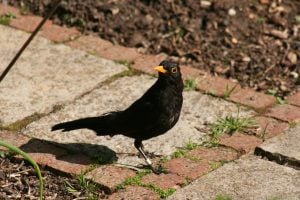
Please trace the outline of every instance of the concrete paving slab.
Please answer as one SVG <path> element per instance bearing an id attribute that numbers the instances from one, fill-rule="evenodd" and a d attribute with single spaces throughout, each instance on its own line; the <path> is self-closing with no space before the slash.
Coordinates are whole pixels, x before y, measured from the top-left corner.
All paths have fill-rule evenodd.
<path id="1" fill-rule="evenodd" d="M 137 151 L 133 145 L 133 140 L 120 135 L 116 136 L 112 138 L 103 136 L 99 137 L 95 136 L 94 132 L 87 130 L 78 130 L 64 133 L 58 132 L 50 132 L 50 128 L 55 124 L 61 122 L 91 116 L 97 116 L 109 111 L 124 109 L 137 99 L 154 83 L 156 79 L 146 75 L 140 75 L 142 76 L 124 77 L 119 79 L 109 84 L 103 86 L 95 90 L 56 113 L 52 114 L 37 121 L 28 126 L 24 133 L 28 135 L 42 139 L 49 140 L 61 143 L 78 143 L 82 144 L 77 150 L 84 151 L 89 154 L 94 155 L 101 155 L 98 150 L 86 149 L 84 143 L 89 143 L 93 144 L 104 145 L 118 154 L 119 160 L 118 162 L 124 164 L 137 164 L 144 163 L 143 159 L 139 159 L 136 155 Z M 199 131 L 199 128 L 203 128 L 205 123 L 213 122 L 220 117 L 224 117 L 233 113 L 237 113 L 237 107 L 235 104 L 216 98 L 196 92 L 192 91 L 190 92 L 184 92 L 184 103 L 181 118 L 175 127 L 166 134 L 151 139 L 144 142 L 145 149 L 158 154 L 168 155 L 175 151 L 177 147 L 182 147 L 190 140 L 195 142 L 199 141 L 205 133 Z M 240 116 L 249 116 L 254 113 L 241 109 Z"/>
<path id="2" fill-rule="evenodd" d="M 254 156 L 250 156 L 225 165 L 222 167 L 198 179 L 191 184 L 179 190 L 167 199 L 172 200 L 190 200 L 194 199 L 201 200 L 213 200 L 217 199 L 248 200 L 254 200 L 258 199 L 265 200 L 296 200 L 300 199 L 300 171 L 274 163 L 274 162 L 267 161 Z"/>
<path id="3" fill-rule="evenodd" d="M 297 127 L 290 129 L 286 132 L 285 133 L 278 136 L 270 139 L 265 142 L 256 149 L 255 153 L 258 155 L 266 156 L 269 160 L 274 160 L 279 163 L 289 165 L 297 169 L 300 169 L 300 125 L 297 126 Z"/>
<path id="4" fill-rule="evenodd" d="M 111 76 L 124 70 L 126 67 L 104 59 L 90 55 L 82 51 L 73 49 L 61 44 L 55 44 L 41 37 L 36 37 L 0 85 L 0 124 L 8 124 L 29 116 L 36 112 L 41 113 L 48 112 L 54 105 L 62 102 L 71 101 L 76 97 L 90 90 L 103 81 Z M 0 25 L 0 74 L 4 70 L 13 57 L 29 36 L 29 34 L 9 27 Z"/>

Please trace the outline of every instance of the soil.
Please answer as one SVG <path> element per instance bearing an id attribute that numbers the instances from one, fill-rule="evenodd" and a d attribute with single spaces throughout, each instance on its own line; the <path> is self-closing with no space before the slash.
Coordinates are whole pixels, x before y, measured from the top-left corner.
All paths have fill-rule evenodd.
<path id="1" fill-rule="evenodd" d="M 39 195 L 39 181 L 34 168 L 23 161 L 19 161 L 12 158 L 0 158 L 0 200 L 29 199 L 38 199 Z M 44 199 L 51 200 L 62 199 L 66 200 L 79 199 L 88 199 L 89 196 L 91 199 L 103 199 L 108 196 L 100 189 L 96 189 L 94 193 L 87 193 L 80 185 L 78 179 L 64 177 L 53 173 L 48 170 L 41 169 L 43 178 L 44 186 Z M 78 191 L 72 193 L 67 190 L 66 186 L 66 182 L 70 183 L 73 188 Z M 91 198 L 92 196 L 95 198 Z"/>
<path id="2" fill-rule="evenodd" d="M 184 65 L 188 64 L 196 68 L 202 69 L 215 75 L 238 80 L 242 86 L 246 86 L 278 96 L 284 97 L 300 89 L 300 1 L 290 0 L 205 0 L 199 1 L 187 0 L 168 0 L 164 1 L 150 0 L 113 0 L 103 1 L 87 0 L 83 1 L 77 0 L 64 0 L 53 17 L 54 22 L 61 25 L 76 26 L 83 32 L 96 32 L 100 37 L 128 47 L 138 47 L 142 52 L 155 54 L 164 52 Z M 9 4 L 21 7 L 24 13 L 28 11 L 42 16 L 51 9 L 54 1 L 46 0 L 9 0 Z"/>

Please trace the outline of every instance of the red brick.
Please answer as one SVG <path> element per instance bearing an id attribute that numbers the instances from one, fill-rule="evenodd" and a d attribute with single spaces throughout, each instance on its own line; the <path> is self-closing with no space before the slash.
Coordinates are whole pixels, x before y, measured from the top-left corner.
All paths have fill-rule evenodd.
<path id="1" fill-rule="evenodd" d="M 287 100 L 289 104 L 292 104 L 296 106 L 300 106 L 300 91 L 297 92 L 297 93 L 293 95 L 288 97 Z"/>
<path id="2" fill-rule="evenodd" d="M 81 50 L 99 55 L 103 54 L 103 51 L 108 48 L 112 47 L 114 45 L 110 42 L 102 39 L 97 36 L 88 35 L 86 36 L 82 36 L 78 38 L 75 40 L 67 42 L 65 44 L 70 46 Z"/>
<path id="3" fill-rule="evenodd" d="M 31 138 L 19 133 L 15 133 L 7 131 L 0 131 L 0 140 L 12 145 L 19 147 L 29 142 Z M 0 150 L 5 150 L 7 149 L 1 146 L 0 145 Z"/>
<path id="4" fill-rule="evenodd" d="M 271 118 L 265 117 L 256 117 L 254 118 L 256 125 L 255 127 L 250 129 L 249 131 L 260 137 L 263 136 L 264 139 L 267 139 L 278 135 L 282 133 L 289 128 L 289 125 L 286 123 L 277 121 L 277 120 Z"/>
<path id="5" fill-rule="evenodd" d="M 157 72 L 153 69 L 154 67 L 159 65 L 161 62 L 167 58 L 167 55 L 165 54 L 160 54 L 156 55 L 143 55 L 137 58 L 134 62 L 132 66 L 134 69 L 150 74 L 157 74 Z"/>
<path id="6" fill-rule="evenodd" d="M 164 167 L 169 171 L 167 172 L 177 174 L 179 175 L 190 180 L 195 180 L 195 179 L 209 171 L 210 171 L 210 166 L 208 162 L 195 162 L 190 160 L 186 158 L 176 158 L 164 163 Z"/>
<path id="7" fill-rule="evenodd" d="M 84 173 L 90 169 L 90 165 L 93 163 L 91 159 L 85 155 L 81 154 L 68 154 L 70 155 L 65 155 L 57 158 L 54 162 L 48 163 L 47 166 L 60 171 L 70 174 L 74 174 L 79 175 L 83 173 Z"/>
<path id="8" fill-rule="evenodd" d="M 232 149 L 222 147 L 210 148 L 203 147 L 199 147 L 199 148 L 193 150 L 189 152 L 186 156 L 188 158 L 198 160 L 202 162 L 206 162 L 211 163 L 212 161 L 216 162 L 221 161 L 230 161 L 234 160 L 238 158 L 238 153 Z"/>
<path id="9" fill-rule="evenodd" d="M 129 186 L 124 190 L 122 190 L 118 192 L 112 194 L 109 198 L 109 200 L 148 200 L 159 200 L 160 198 L 160 196 L 156 193 L 155 192 L 143 187 L 135 186 Z"/>
<path id="10" fill-rule="evenodd" d="M 142 183 L 147 184 L 153 184 L 163 189 L 173 188 L 177 189 L 179 186 L 184 184 L 186 179 L 176 174 L 162 174 L 158 175 L 154 174 L 148 174 L 142 178 Z"/>
<path id="11" fill-rule="evenodd" d="M 256 110 L 260 111 L 265 109 L 273 105 L 276 101 L 275 97 L 261 93 L 255 91 L 251 89 L 241 89 L 239 90 L 231 95 L 230 95 L 229 99 L 237 103 L 248 106 L 255 109 Z"/>
<path id="12" fill-rule="evenodd" d="M 271 108 L 267 114 L 267 116 L 270 116 L 275 118 L 278 119 L 288 122 L 299 122 L 300 120 L 300 107 L 293 106 L 293 105 L 284 104 L 282 105 L 276 105 L 276 106 Z"/>
<path id="13" fill-rule="evenodd" d="M 111 165 L 104 165 L 106 166 L 101 166 L 97 168 L 86 174 L 86 177 L 91 179 L 96 182 L 107 187 L 108 188 L 112 191 L 114 190 L 116 185 L 121 183 L 127 179 L 127 178 L 135 176 L 136 174 L 135 172 L 129 169 L 125 168 L 123 168 Z"/>
<path id="14" fill-rule="evenodd" d="M 10 23 L 10 26 L 14 27 L 14 28 L 22 30 L 28 32 L 33 32 L 37 27 L 42 20 L 42 18 L 37 16 L 23 15 L 16 18 L 17 19 L 12 19 Z M 52 21 L 49 20 L 43 25 L 42 30 L 52 25 Z"/>
<path id="15" fill-rule="evenodd" d="M 57 147 L 47 142 L 40 140 L 36 139 L 32 139 L 20 147 L 20 149 L 27 153 L 39 164 L 43 166 L 46 166 L 53 162 L 55 163 L 57 159 L 57 157 L 64 155 L 68 154 L 67 153 L 64 149 Z"/>
<path id="16" fill-rule="evenodd" d="M 118 45 L 114 45 L 114 46 L 108 48 L 103 51 L 100 55 L 102 57 L 110 60 L 114 60 L 118 61 L 125 60 L 129 62 L 133 62 L 136 58 L 140 57 L 141 55 L 142 54 L 138 53 L 137 49 L 133 48 L 129 48 Z"/>
<path id="17" fill-rule="evenodd" d="M 195 79 L 196 80 L 200 77 L 207 74 L 207 73 L 201 70 L 188 66 L 180 66 L 183 79 L 185 80 L 189 78 Z"/>
<path id="18" fill-rule="evenodd" d="M 220 142 L 220 144 L 233 148 L 237 150 L 242 153 L 248 153 L 253 150 L 254 150 L 255 147 L 262 143 L 262 140 L 254 136 L 250 136 L 245 134 L 237 133 L 236 133 L 231 136 L 227 134 L 221 137 Z"/>
<path id="19" fill-rule="evenodd" d="M 56 25 L 52 25 L 50 26 L 45 26 L 45 28 L 41 31 L 41 35 L 55 42 L 64 42 L 75 39 L 75 38 L 80 36 L 80 32 L 74 28 L 70 28 L 58 26 Z"/>
<path id="20" fill-rule="evenodd" d="M 19 9 L 9 6 L 4 6 L 4 5 L 0 3 L 0 16 L 5 14 L 10 13 L 14 14 L 16 17 L 20 16 L 20 14 Z"/>
<path id="21" fill-rule="evenodd" d="M 225 79 L 221 77 L 213 77 L 207 74 L 200 79 L 199 80 L 197 87 L 200 91 L 202 91 L 206 93 L 210 93 L 217 96 L 223 97 L 225 93 L 235 87 L 235 88 L 232 93 L 232 94 L 236 92 L 236 90 L 240 89 L 240 85 L 237 83 L 227 79 Z"/>

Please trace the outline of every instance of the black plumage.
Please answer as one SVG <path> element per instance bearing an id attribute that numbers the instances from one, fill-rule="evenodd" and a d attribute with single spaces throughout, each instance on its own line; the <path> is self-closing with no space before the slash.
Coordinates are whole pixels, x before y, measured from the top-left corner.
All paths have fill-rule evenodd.
<path id="1" fill-rule="evenodd" d="M 119 134 L 135 139 L 134 145 L 143 156 L 148 164 L 152 167 L 151 161 L 144 152 L 142 141 L 163 134 L 172 128 L 177 122 L 179 118 L 183 101 L 182 93 L 183 89 L 183 84 L 180 69 L 177 63 L 166 61 L 161 62 L 159 66 L 155 68 L 159 73 L 158 79 L 146 93 L 125 110 L 107 113 L 101 116 L 85 118 L 57 124 L 52 127 L 52 131 L 62 129 L 62 131 L 68 131 L 86 128 L 95 131 L 99 136 L 108 135 L 113 136 Z"/>

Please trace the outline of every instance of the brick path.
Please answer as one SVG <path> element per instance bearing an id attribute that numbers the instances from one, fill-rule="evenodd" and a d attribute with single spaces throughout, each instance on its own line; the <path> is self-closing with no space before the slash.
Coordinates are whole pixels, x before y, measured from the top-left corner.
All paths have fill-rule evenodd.
<path id="1" fill-rule="evenodd" d="M 254 153 L 255 148 L 271 138 L 278 137 L 291 127 L 295 127 L 300 119 L 300 91 L 287 98 L 287 103 L 282 105 L 277 104 L 275 97 L 254 91 L 248 88 L 243 88 L 236 82 L 219 77 L 215 77 L 200 70 L 186 66 L 182 66 L 184 79 L 195 79 L 197 92 L 186 92 L 185 96 L 190 103 L 197 95 L 210 100 L 204 102 L 220 102 L 228 107 L 230 113 L 230 107 L 240 105 L 246 116 L 253 116 L 258 125 L 249 133 L 236 133 L 231 136 L 225 134 L 220 140 L 220 145 L 214 148 L 199 146 L 190 150 L 180 158 L 172 157 L 163 161 L 158 160 L 168 172 L 167 174 L 156 175 L 152 173 L 143 176 L 138 184 L 127 186 L 121 190 L 116 189 L 129 178 L 137 176 L 136 171 L 123 165 L 109 164 L 95 166 L 94 161 L 87 151 L 76 151 L 78 144 L 67 148 L 58 141 L 52 138 L 45 129 L 39 127 L 46 124 L 49 126 L 56 121 L 76 118 L 81 111 L 71 116 L 68 110 L 78 108 L 81 103 L 92 105 L 89 112 L 100 109 L 102 114 L 105 107 L 97 107 L 97 102 L 91 102 L 93 98 L 88 98 L 94 93 L 100 95 L 100 99 L 109 103 L 116 100 L 102 98 L 111 92 L 116 78 L 120 85 L 134 80 L 132 85 L 141 79 L 128 75 L 124 66 L 118 65 L 113 72 L 99 70 L 103 77 L 96 76 L 91 82 L 99 81 L 94 86 L 72 90 L 72 86 L 82 85 L 79 79 L 70 83 L 64 99 L 60 98 L 61 102 L 57 102 L 57 96 L 47 108 L 42 105 L 36 110 L 29 110 L 18 118 L 14 118 L 18 113 L 6 119 L 4 115 L 10 115 L 1 111 L 0 124 L 0 139 L 20 147 L 31 155 L 39 165 L 58 170 L 66 173 L 75 174 L 85 173 L 85 176 L 103 185 L 111 194 L 110 199 L 159 199 L 162 194 L 149 186 L 153 185 L 165 192 L 187 186 L 191 182 L 220 167 L 224 163 L 239 159 L 242 156 L 248 156 Z M 151 84 L 153 80 L 152 76 L 154 72 L 151 67 L 155 66 L 168 55 L 163 54 L 155 55 L 145 55 L 141 53 L 137 49 L 120 46 L 92 35 L 83 35 L 74 28 L 60 27 L 49 21 L 41 31 L 39 35 L 53 42 L 71 47 L 71 49 L 79 49 L 78 54 L 83 51 L 105 59 L 116 61 L 125 61 L 131 64 L 132 69 L 145 74 L 146 84 Z M 42 18 L 35 16 L 23 16 L 18 9 L 0 4 L 0 15 L 10 12 L 15 14 L 16 18 L 11 20 L 9 26 L 27 32 L 32 32 Z M 186 105 L 181 123 L 202 123 L 203 127 L 206 123 L 195 118 L 205 118 L 197 113 L 192 113 L 193 109 Z M 171 153 L 161 149 L 162 154 L 172 155 L 180 143 L 175 146 L 171 147 Z M 85 76 L 83 70 L 76 74 L 70 74 L 70 81 L 76 77 Z M 109 140 L 103 139 L 105 142 L 99 139 L 99 144 L 106 145 L 113 148 L 114 144 L 109 145 Z M 121 88 L 115 95 L 127 94 L 125 90 L 133 86 L 124 86 L 124 93 Z M 58 54 L 65 52 L 64 47 L 58 49 L 54 49 Z M 128 147 L 127 153 L 135 154 L 133 147 Z M 129 95 L 126 101 L 130 102 L 137 97 Z M 229 96 L 225 95 L 229 88 L 235 88 Z M 149 86 L 142 86 L 137 96 Z M 124 145 L 132 145 L 131 141 L 126 141 Z M 110 62 L 103 65 L 117 65 Z M 299 165 L 299 161 L 295 161 L 293 165 Z M 204 133 L 195 139 L 203 138 Z M 92 72 L 96 67 L 90 66 Z M 5 90 L 0 88 L 2 95 Z M 109 93 L 105 94 L 106 86 Z M 69 73 L 68 70 L 59 73 Z M 184 131 L 179 128 L 175 131 Z M 90 79 L 89 73 L 86 79 Z M 201 104 L 198 111 L 201 112 Z M 73 137 L 70 133 L 67 137 Z M 147 146 L 151 147 L 151 141 Z M 214 117 L 211 121 L 217 120 Z M 70 50 L 70 55 L 74 52 Z"/>

